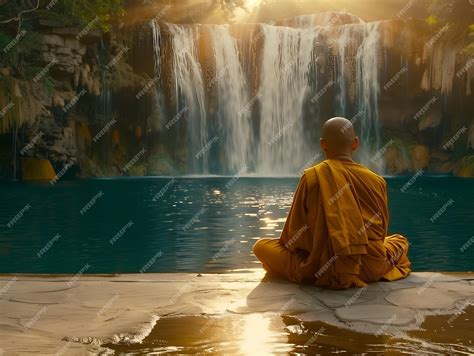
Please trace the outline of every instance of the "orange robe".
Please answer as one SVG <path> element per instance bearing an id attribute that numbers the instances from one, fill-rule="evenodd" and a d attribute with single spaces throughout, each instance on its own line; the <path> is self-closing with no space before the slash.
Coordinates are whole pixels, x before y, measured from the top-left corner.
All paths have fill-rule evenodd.
<path id="1" fill-rule="evenodd" d="M 388 215 L 386 182 L 383 178 L 361 165 L 353 162 L 328 159 L 306 170 L 300 181 L 282 233 L 279 239 L 259 239 L 253 249 L 254 253 L 261 262 L 266 270 L 298 283 L 313 283 L 318 286 L 339 289 L 353 287 L 363 287 L 367 283 L 382 280 L 392 281 L 408 276 L 411 270 L 411 265 L 407 257 L 408 243 L 405 237 L 398 235 L 387 236 Z"/>

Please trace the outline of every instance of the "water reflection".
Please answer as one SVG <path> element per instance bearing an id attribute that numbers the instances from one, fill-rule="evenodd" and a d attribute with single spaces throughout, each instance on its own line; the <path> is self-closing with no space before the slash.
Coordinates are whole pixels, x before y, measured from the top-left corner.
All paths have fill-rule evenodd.
<path id="1" fill-rule="evenodd" d="M 0 207 L 0 272 L 65 273 L 76 273 L 88 262 L 91 266 L 89 273 L 138 272 L 159 250 L 164 253 L 146 272 L 213 272 L 255 267 L 257 262 L 251 251 L 253 243 L 260 237 L 280 237 L 298 179 L 240 178 L 231 188 L 225 186 L 229 178 L 196 178 L 179 178 L 157 199 L 153 199 L 169 182 L 169 178 L 89 180 L 58 183 L 54 186 L 4 182 L 0 184 L 0 193 L 4 202 Z M 470 239 L 474 230 L 474 204 L 474 180 L 446 177 L 442 178 L 422 177 L 403 194 L 400 190 L 407 178 L 388 178 L 391 217 L 389 232 L 402 232 L 411 240 L 410 255 L 415 270 L 431 270 L 456 271 L 474 270 L 473 247 L 461 251 L 461 247 Z M 57 232 L 62 236 L 41 259 L 35 255 Z M 27 203 L 33 207 L 11 229 L 5 226 Z M 105 193 L 86 214 L 82 215 L 78 211 L 99 191 Z M 135 224 L 112 246 L 108 241 L 130 220 Z M 435 221 L 431 223 L 430 218 L 449 199 L 456 201 Z"/>
<path id="2" fill-rule="evenodd" d="M 320 322 L 301 323 L 296 318 L 289 316 L 282 317 L 272 313 L 237 315 L 224 315 L 212 317 L 202 316 L 190 316 L 163 318 L 159 320 L 149 335 L 139 344 L 111 344 L 105 345 L 120 354 L 135 355 L 143 355 L 152 353 L 189 354 L 209 353 L 213 354 L 258 355 L 290 354 L 321 355 L 342 353 L 359 354 L 472 354 L 474 350 L 472 346 L 472 323 L 474 312 L 474 305 L 459 318 L 455 319 L 447 328 L 449 315 L 435 316 L 428 317 L 418 331 L 408 332 L 403 338 L 386 335 L 372 335 L 339 328 Z"/>

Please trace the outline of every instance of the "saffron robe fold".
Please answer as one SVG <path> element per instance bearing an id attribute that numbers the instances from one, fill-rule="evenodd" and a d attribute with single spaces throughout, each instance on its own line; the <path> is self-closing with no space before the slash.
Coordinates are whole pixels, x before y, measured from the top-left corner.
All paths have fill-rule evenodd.
<path id="1" fill-rule="evenodd" d="M 279 239 L 261 239 L 254 245 L 254 252 L 267 270 L 295 282 L 313 283 L 321 287 L 337 288 L 362 287 L 367 283 L 382 280 L 392 281 L 408 276 L 412 268 L 407 256 L 408 243 L 405 237 L 398 235 L 387 236 L 388 216 L 386 183 L 383 178 L 360 164 L 352 162 L 328 159 L 306 170 L 299 183 L 284 227 Z"/>

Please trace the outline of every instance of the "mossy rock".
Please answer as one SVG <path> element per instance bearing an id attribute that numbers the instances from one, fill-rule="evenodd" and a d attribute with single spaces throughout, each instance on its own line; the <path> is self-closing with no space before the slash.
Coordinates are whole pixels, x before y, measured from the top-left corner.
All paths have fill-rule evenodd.
<path id="1" fill-rule="evenodd" d="M 457 176 L 464 177 L 474 177 L 474 155 L 470 155 L 472 156 L 467 156 L 460 160 L 458 163 L 457 170 L 456 168 L 455 173 Z"/>
<path id="2" fill-rule="evenodd" d="M 135 176 L 139 177 L 144 176 L 146 175 L 147 169 L 145 165 L 143 164 L 136 165 L 132 166 L 128 171 L 128 175 L 131 176 Z"/>

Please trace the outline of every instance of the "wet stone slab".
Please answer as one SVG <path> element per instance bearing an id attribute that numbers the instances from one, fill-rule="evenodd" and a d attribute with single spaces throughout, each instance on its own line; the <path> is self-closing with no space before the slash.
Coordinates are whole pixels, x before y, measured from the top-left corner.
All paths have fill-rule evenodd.
<path id="1" fill-rule="evenodd" d="M 221 274 L 153 274 L 95 275 L 83 276 L 71 286 L 71 276 L 0 275 L 0 350 L 7 354 L 81 354 L 100 351 L 104 342 L 117 342 L 122 340 L 139 341 L 148 334 L 157 320 L 164 317 L 197 315 L 211 317 L 253 314 L 257 313 L 290 316 L 306 322 L 321 322 L 344 329 L 373 334 L 398 334 L 411 330 L 417 330 L 428 315 L 448 314 L 457 315 L 474 302 L 474 274 L 414 273 L 405 280 L 388 283 L 374 283 L 365 288 L 337 291 L 325 290 L 311 286 L 303 286 L 266 278 L 261 270 Z"/>

